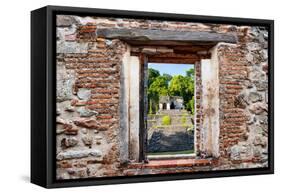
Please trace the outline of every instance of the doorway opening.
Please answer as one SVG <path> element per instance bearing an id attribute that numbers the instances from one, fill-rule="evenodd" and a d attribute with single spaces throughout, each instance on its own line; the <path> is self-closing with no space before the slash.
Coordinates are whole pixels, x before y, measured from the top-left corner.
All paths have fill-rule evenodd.
<path id="1" fill-rule="evenodd" d="M 194 101 L 195 85 L 194 64 L 155 63 L 148 63 L 148 70 L 147 91 L 146 96 L 148 104 L 146 121 L 147 125 L 147 146 L 146 153 L 149 158 L 170 157 L 168 158 L 189 156 L 194 153 Z"/>

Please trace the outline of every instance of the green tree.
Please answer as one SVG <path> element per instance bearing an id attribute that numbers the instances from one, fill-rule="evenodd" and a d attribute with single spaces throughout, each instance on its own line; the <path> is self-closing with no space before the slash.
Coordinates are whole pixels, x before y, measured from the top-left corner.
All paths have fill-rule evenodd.
<path id="1" fill-rule="evenodd" d="M 174 77 L 169 74 L 164 73 L 163 76 L 168 82 L 171 81 L 171 79 Z"/>
<path id="2" fill-rule="evenodd" d="M 148 97 L 153 101 L 158 103 L 159 99 L 159 96 L 164 96 L 168 95 L 168 82 L 166 78 L 162 76 L 158 76 L 160 77 L 156 77 L 154 81 L 151 84 L 148 89 Z"/>
<path id="3" fill-rule="evenodd" d="M 190 112 L 194 113 L 194 70 L 193 68 L 186 71 L 186 76 L 178 75 L 174 76 L 171 80 L 168 88 L 169 92 L 170 95 L 175 96 L 179 96 L 183 97 L 185 106 L 187 110 L 192 111 Z"/>
<path id="4" fill-rule="evenodd" d="M 152 108 L 156 107 L 157 104 L 155 104 L 159 102 L 157 102 L 158 96 L 157 98 L 157 93 L 155 93 L 155 87 L 153 90 L 149 90 L 149 89 L 151 85 L 155 80 L 156 78 L 160 76 L 160 75 L 159 71 L 152 68 L 149 68 L 148 71 L 148 96 L 149 110 L 149 114 L 150 114 L 154 113 L 154 109 Z M 155 111 L 156 113 L 156 110 Z"/>
<path id="5" fill-rule="evenodd" d="M 181 97 L 185 98 L 188 92 L 188 83 L 189 85 L 187 78 L 181 75 L 177 75 L 173 77 L 169 85 L 169 93 L 173 96 L 183 96 Z"/>
<path id="6" fill-rule="evenodd" d="M 160 75 L 159 71 L 149 67 L 148 72 L 148 88 L 147 95 L 148 93 L 149 113 L 153 112 L 153 113 L 157 112 L 159 100 L 160 95 L 161 96 L 179 96 L 183 97 L 184 101 L 184 104 L 189 111 L 194 112 L 194 68 L 192 68 L 186 71 L 186 76 L 179 75 L 173 76 L 166 74 Z"/>
<path id="7" fill-rule="evenodd" d="M 159 76 L 154 78 L 152 83 L 150 85 L 148 89 L 148 97 L 149 103 L 152 102 L 153 112 L 157 112 L 158 108 L 159 98 L 161 96 L 165 96 L 169 95 L 168 90 L 169 77 L 165 76 Z"/>
<path id="8" fill-rule="evenodd" d="M 195 106 L 194 101 L 194 68 L 192 68 L 186 71 L 186 77 L 188 84 L 187 90 L 188 90 L 187 94 L 188 98 L 186 102 L 186 104 L 187 110 L 191 111 L 192 114 L 194 114 L 195 107 L 193 106 Z"/>
<path id="9" fill-rule="evenodd" d="M 186 77 L 190 77 L 193 81 L 194 79 L 194 68 L 192 68 L 186 71 Z"/>
<path id="10" fill-rule="evenodd" d="M 195 109 L 194 105 L 195 107 L 194 95 L 191 100 L 189 100 L 186 104 L 187 109 L 191 111 L 192 114 L 194 114 Z"/>
<path id="11" fill-rule="evenodd" d="M 148 71 L 148 87 L 153 83 L 156 78 L 160 76 L 160 75 L 159 71 L 152 68 L 149 68 Z"/>

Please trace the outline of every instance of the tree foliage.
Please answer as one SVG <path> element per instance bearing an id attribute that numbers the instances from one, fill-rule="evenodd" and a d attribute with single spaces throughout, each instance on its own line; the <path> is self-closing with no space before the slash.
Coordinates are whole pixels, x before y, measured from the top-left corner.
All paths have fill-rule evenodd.
<path id="1" fill-rule="evenodd" d="M 193 81 L 194 79 L 194 68 L 192 68 L 186 71 L 186 77 L 190 77 Z"/>
<path id="2" fill-rule="evenodd" d="M 186 105 L 187 110 L 190 110 L 193 115 L 195 110 L 195 109 L 194 105 L 195 106 L 194 96 L 193 95 L 192 99 L 187 102 Z"/>
<path id="3" fill-rule="evenodd" d="M 169 91 L 172 96 L 180 96 L 184 97 L 188 91 L 188 88 L 189 84 L 186 77 L 185 77 L 181 75 L 177 75 L 173 77 L 169 86 Z"/>
<path id="4" fill-rule="evenodd" d="M 148 71 L 148 87 L 154 82 L 155 78 L 159 77 L 160 75 L 159 71 L 152 68 L 149 68 Z"/>
<path id="5" fill-rule="evenodd" d="M 148 98 L 150 106 L 150 108 L 149 112 L 156 112 L 158 108 L 158 105 L 160 96 L 179 96 L 183 97 L 184 101 L 184 104 L 187 110 L 191 111 L 193 114 L 194 110 L 194 69 L 192 68 L 187 71 L 186 72 L 186 76 L 178 75 L 172 76 L 168 74 L 166 74 L 160 75 L 159 71 L 151 68 L 149 68 L 148 71 Z"/>
<path id="6" fill-rule="evenodd" d="M 159 76 L 154 79 L 154 80 L 150 85 L 148 89 L 148 94 L 149 98 L 153 100 L 158 102 L 159 100 L 159 96 L 164 96 L 168 95 L 168 82 L 166 78 L 162 76 Z"/>

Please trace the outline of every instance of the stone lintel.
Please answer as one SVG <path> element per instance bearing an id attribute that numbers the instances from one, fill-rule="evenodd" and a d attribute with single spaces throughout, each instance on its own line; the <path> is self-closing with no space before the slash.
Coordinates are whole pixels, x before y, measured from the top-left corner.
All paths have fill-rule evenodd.
<path id="1" fill-rule="evenodd" d="M 188 32 L 178 31 L 158 30 L 136 29 L 124 29 L 108 28 L 103 29 L 98 29 L 96 33 L 100 37 L 111 39 L 119 39 L 134 44 L 139 44 L 143 42 L 153 42 L 153 44 L 165 44 L 167 41 L 170 44 L 178 44 L 187 42 L 200 43 L 215 43 L 220 42 L 233 43 L 237 43 L 237 36 L 229 33 L 202 32 Z"/>

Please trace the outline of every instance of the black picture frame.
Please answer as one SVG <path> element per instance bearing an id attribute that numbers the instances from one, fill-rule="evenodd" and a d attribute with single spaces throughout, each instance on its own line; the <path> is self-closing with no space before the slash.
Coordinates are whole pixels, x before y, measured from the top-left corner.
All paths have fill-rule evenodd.
<path id="1" fill-rule="evenodd" d="M 207 178 L 251 175 L 270 174 L 274 174 L 274 20 L 268 20 L 209 16 L 176 14 L 144 12 L 102 9 L 53 6 L 47 6 L 31 12 L 31 182 L 38 185 L 48 188 L 99 185 L 143 182 L 162 181 L 189 179 Z M 258 26 L 263 26 L 268 28 L 269 32 L 268 42 L 269 54 L 269 67 L 268 78 L 269 100 L 268 107 L 269 123 L 268 139 L 269 143 L 268 168 L 244 169 L 230 170 L 212 171 L 174 174 L 168 175 L 147 175 L 124 177 L 113 177 L 93 178 L 74 180 L 56 180 L 55 177 L 55 134 L 53 129 L 55 128 L 56 104 L 55 96 L 56 90 L 56 70 L 55 66 L 56 56 L 56 31 L 55 27 L 57 14 L 86 16 L 84 15 L 88 15 L 118 17 L 125 17 L 143 19 L 173 20 L 182 21 L 188 20 L 192 22 L 213 23 Z"/>

